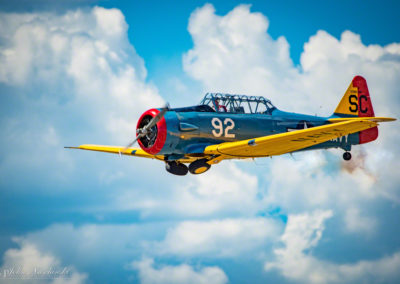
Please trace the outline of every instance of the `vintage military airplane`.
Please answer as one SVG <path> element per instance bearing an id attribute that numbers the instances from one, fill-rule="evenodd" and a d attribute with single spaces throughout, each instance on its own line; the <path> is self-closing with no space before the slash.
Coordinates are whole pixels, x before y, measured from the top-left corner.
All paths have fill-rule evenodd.
<path id="1" fill-rule="evenodd" d="M 165 162 L 167 171 L 176 175 L 186 175 L 188 171 L 193 174 L 200 174 L 205 172 L 214 164 L 226 159 L 240 159 L 262 157 L 267 157 L 306 150 L 334 148 L 340 148 L 345 151 L 343 155 L 344 160 L 351 160 L 351 146 L 371 142 L 378 137 L 378 123 L 395 120 L 394 118 L 380 117 L 375 117 L 366 81 L 362 76 L 355 76 L 333 114 L 328 117 L 323 117 L 285 112 L 278 109 L 267 98 L 251 96 L 211 93 L 207 93 L 199 105 L 180 108 L 171 108 L 151 109 L 143 113 L 137 122 L 136 137 L 127 147 L 121 146 L 84 145 L 77 147 L 65 147 L 68 148 L 97 151 L 155 159 Z M 131 148 L 136 141 L 140 144 L 140 148 Z"/>

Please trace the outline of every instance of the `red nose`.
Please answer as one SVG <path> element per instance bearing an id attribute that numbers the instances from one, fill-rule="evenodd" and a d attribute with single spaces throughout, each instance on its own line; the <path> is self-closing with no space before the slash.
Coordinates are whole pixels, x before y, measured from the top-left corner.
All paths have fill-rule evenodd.
<path id="1" fill-rule="evenodd" d="M 146 134 L 146 135 L 138 139 L 138 143 L 143 150 L 148 153 L 154 155 L 160 152 L 164 145 L 166 140 L 167 134 L 167 129 L 166 122 L 163 116 L 157 123 L 157 124 L 150 129 Z M 153 117 L 155 117 L 160 111 L 157 109 L 150 109 L 143 113 L 139 119 L 137 125 L 137 130 L 141 129 L 151 121 Z"/>

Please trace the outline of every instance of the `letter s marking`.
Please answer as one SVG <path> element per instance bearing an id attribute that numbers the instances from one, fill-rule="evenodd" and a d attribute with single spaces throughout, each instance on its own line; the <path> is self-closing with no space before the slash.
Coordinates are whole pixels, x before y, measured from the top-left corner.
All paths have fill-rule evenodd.
<path id="1" fill-rule="evenodd" d="M 358 111 L 358 97 L 355 95 L 350 95 L 349 98 L 349 102 L 351 106 L 349 108 L 350 112 L 354 112 L 353 113 Z M 356 100 L 351 100 L 354 99 Z M 353 106 L 354 108 L 351 107 Z"/>

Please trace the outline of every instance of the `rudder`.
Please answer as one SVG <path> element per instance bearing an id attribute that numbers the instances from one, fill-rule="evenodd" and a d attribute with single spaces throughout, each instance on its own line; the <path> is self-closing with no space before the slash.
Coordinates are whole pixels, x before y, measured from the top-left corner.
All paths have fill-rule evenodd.
<path id="1" fill-rule="evenodd" d="M 334 115 L 341 117 L 375 117 L 374 112 L 366 81 L 363 77 L 359 76 L 355 76 L 349 86 L 343 97 L 335 110 Z M 375 127 L 359 132 L 359 144 L 370 142 L 374 140 L 378 137 L 378 129 L 379 128 Z"/>

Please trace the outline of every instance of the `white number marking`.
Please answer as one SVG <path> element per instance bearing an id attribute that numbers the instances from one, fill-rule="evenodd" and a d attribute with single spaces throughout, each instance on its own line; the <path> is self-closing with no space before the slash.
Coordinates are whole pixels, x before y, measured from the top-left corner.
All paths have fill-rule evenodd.
<path id="1" fill-rule="evenodd" d="M 222 125 L 222 121 L 218 118 L 213 118 L 211 122 L 211 123 L 214 128 L 212 131 L 212 133 L 215 137 L 219 137 L 222 136 L 223 133 L 225 137 L 230 138 L 235 138 L 235 134 L 233 133 L 229 133 L 229 131 L 233 129 L 235 126 L 235 125 L 234 121 L 230 118 L 226 118 L 224 121 L 224 123 Z M 224 124 L 226 126 L 224 132 L 223 125 Z"/>
<path id="2" fill-rule="evenodd" d="M 226 118 L 224 121 L 224 125 L 226 126 L 225 131 L 225 137 L 230 138 L 235 138 L 235 134 L 231 133 L 228 133 L 228 131 L 233 129 L 235 125 L 234 121 L 230 118 Z"/>
<path id="3" fill-rule="evenodd" d="M 223 127 L 222 122 L 221 120 L 217 118 L 213 118 L 211 122 L 211 123 L 214 128 L 214 130 L 212 130 L 212 134 L 216 137 L 220 137 L 223 133 Z M 217 129 L 218 131 L 218 132 L 216 131 Z"/>

